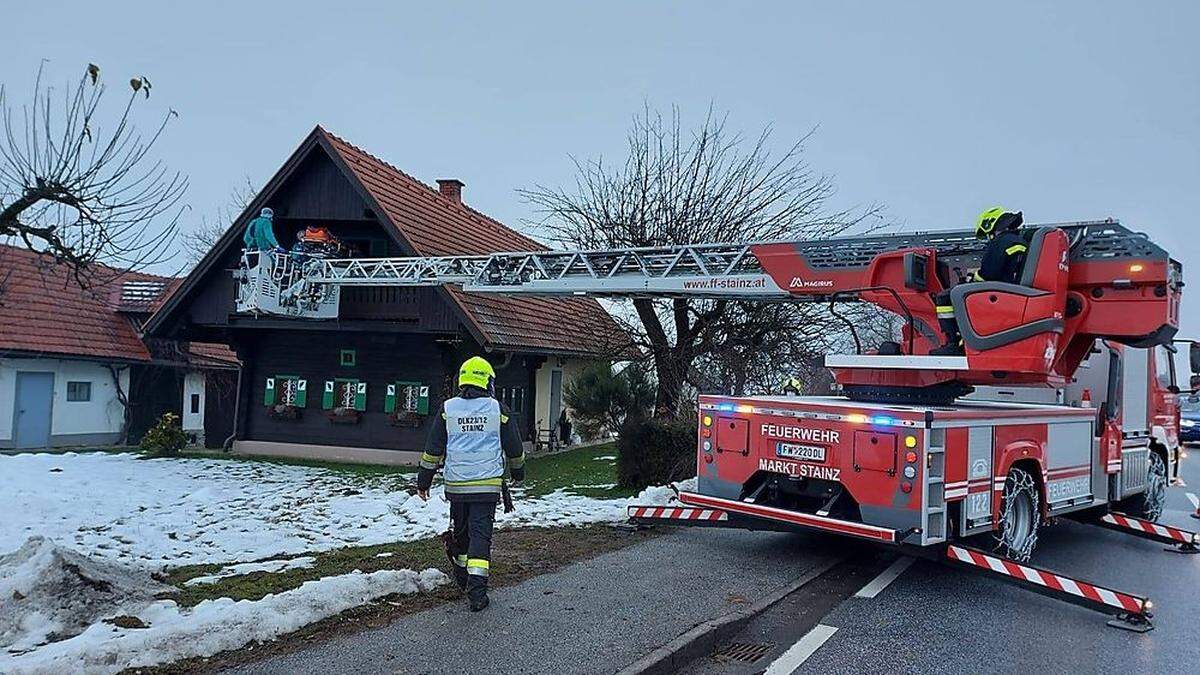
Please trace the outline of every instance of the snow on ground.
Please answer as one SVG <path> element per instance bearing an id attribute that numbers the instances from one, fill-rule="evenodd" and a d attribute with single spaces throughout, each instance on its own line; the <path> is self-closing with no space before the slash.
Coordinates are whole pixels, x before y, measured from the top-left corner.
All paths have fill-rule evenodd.
<path id="1" fill-rule="evenodd" d="M 299 569 L 307 569 L 314 566 L 316 559 L 312 556 L 302 556 L 294 558 L 270 560 L 247 563 L 239 563 L 225 566 L 213 574 L 194 577 L 184 582 L 184 586 L 211 584 L 225 578 L 249 574 L 256 572 L 278 573 L 286 570 Z"/>
<path id="2" fill-rule="evenodd" d="M 154 581 L 146 571 L 128 568 L 116 563 L 97 561 L 60 547 L 42 537 L 32 537 L 17 551 L 0 556 L 0 646 L 12 651 L 23 651 L 43 643 L 77 635 L 99 620 L 135 611 L 146 606 L 159 594 L 175 591 L 172 587 Z"/>
<path id="3" fill-rule="evenodd" d="M 414 479 L 412 474 L 361 475 L 337 470 L 262 462 L 194 458 L 142 459 L 132 454 L 87 453 L 39 454 L 0 455 L 0 501 L 5 515 L 0 520 L 0 552 L 17 550 L 30 536 L 43 536 L 89 556 L 149 568 L 198 563 L 231 563 L 359 545 L 369 545 L 434 536 L 446 529 L 449 511 L 439 487 L 427 503 L 407 493 Z M 563 526 L 624 520 L 629 503 L 666 503 L 673 492 L 660 486 L 632 499 L 603 500 L 559 491 L 542 497 L 518 498 L 513 514 L 497 513 L 497 526 Z"/>
<path id="4" fill-rule="evenodd" d="M 267 641 L 322 619 L 392 594 L 409 594 L 429 591 L 449 581 L 441 570 L 430 568 L 419 573 L 411 570 L 384 570 L 366 574 L 358 571 L 306 582 L 296 589 L 270 595 L 255 601 L 224 598 L 204 601 L 189 609 L 180 608 L 173 600 L 162 600 L 144 605 L 135 615 L 147 625 L 142 628 L 122 628 L 106 623 L 96 623 L 74 637 L 46 645 L 24 654 L 0 654 L 0 672 L 18 674 L 78 672 L 114 673 L 130 667 L 141 667 L 168 663 L 186 658 L 211 656 L 222 651 L 239 648 L 255 641 Z"/>

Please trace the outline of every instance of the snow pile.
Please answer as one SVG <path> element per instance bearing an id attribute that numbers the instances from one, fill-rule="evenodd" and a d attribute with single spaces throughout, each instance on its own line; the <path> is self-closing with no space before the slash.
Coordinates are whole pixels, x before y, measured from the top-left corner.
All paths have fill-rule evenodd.
<path id="1" fill-rule="evenodd" d="M 73 638 L 47 645 L 27 654 L 0 656 L 0 673 L 58 673 L 65 672 L 114 673 L 130 667 L 146 667 L 194 657 L 207 657 L 222 651 L 239 648 L 255 641 L 267 641 L 317 621 L 389 595 L 427 592 L 449 581 L 441 570 L 431 568 L 418 573 L 411 570 L 384 570 L 366 574 L 359 571 L 307 582 L 295 589 L 267 596 L 255 601 L 224 598 L 204 601 L 190 609 L 183 609 L 171 600 L 155 602 L 136 614 L 148 626 L 144 628 L 122 628 L 99 622 Z"/>
<path id="2" fill-rule="evenodd" d="M 102 619 L 135 612 L 147 606 L 156 596 L 175 590 L 155 581 L 144 571 L 129 569 L 115 564 L 90 559 L 42 537 L 32 537 L 15 552 L 0 556 L 0 646 L 12 651 L 23 651 L 53 640 L 59 640 L 76 635 Z"/>
<path id="3" fill-rule="evenodd" d="M 312 556 L 302 556 L 297 558 L 270 560 L 257 562 L 233 564 L 225 566 L 213 574 L 194 577 L 183 583 L 188 586 L 207 584 L 211 584 L 225 578 L 258 572 L 275 573 L 287 570 L 298 569 L 307 569 L 314 566 L 316 559 Z"/>
<path id="4" fill-rule="evenodd" d="M 374 545 L 433 536 L 445 530 L 449 516 L 439 487 L 428 504 L 409 494 L 415 474 L 360 475 L 328 469 L 261 462 L 188 458 L 143 460 L 132 454 L 85 453 L 0 455 L 0 495 L 4 495 L 5 515 L 0 520 L 0 551 L 16 550 L 29 536 L 41 535 L 89 556 L 149 568 L 260 559 L 353 546 Z M 515 513 L 498 515 L 498 526 L 555 526 L 624 521 L 628 503 L 664 504 L 673 495 L 668 488 L 653 488 L 633 499 L 604 500 L 559 491 L 542 497 L 518 497 Z"/>

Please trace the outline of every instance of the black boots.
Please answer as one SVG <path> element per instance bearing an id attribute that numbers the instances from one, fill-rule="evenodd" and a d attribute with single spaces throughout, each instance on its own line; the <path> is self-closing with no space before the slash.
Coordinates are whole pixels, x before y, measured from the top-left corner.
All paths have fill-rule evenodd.
<path id="1" fill-rule="evenodd" d="M 479 575 L 470 575 L 466 587 L 470 610 L 476 612 L 483 610 L 489 605 L 489 600 L 487 594 L 487 578 Z"/>

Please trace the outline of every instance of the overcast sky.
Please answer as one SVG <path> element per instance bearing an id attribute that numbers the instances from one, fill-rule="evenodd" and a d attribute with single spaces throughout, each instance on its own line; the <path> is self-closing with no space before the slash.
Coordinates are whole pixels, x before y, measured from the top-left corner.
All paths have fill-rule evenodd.
<path id="1" fill-rule="evenodd" d="M 260 186 L 317 122 L 429 183 L 444 176 L 462 179 L 466 202 L 514 226 L 532 215 L 513 190 L 535 184 L 569 184 L 573 174 L 569 157 L 620 156 L 628 120 L 644 104 L 680 107 L 687 121 L 699 119 L 710 104 L 729 114 L 731 126 L 753 133 L 770 122 L 780 146 L 819 125 L 808 151 L 813 166 L 837 179 L 839 206 L 882 202 L 893 219 L 918 229 L 970 226 L 980 209 L 996 204 L 1023 210 L 1029 222 L 1117 217 L 1168 247 L 1195 276 L 1200 270 L 1200 59 L 1198 2 L 1033 2 L 975 3 L 951 2 L 541 2 L 379 2 L 375 8 L 352 2 L 61 3 L 42 0 L 7 5 L 0 78 L 12 95 L 25 93 L 41 58 L 52 81 L 62 83 L 95 61 L 110 84 L 121 86 L 131 75 L 146 75 L 155 84 L 149 109 L 172 107 L 181 114 L 160 147 L 162 158 L 191 177 L 192 222 L 220 207 L 244 176 Z M 1200 297 L 1185 303 L 1185 331 L 1200 334 Z"/>

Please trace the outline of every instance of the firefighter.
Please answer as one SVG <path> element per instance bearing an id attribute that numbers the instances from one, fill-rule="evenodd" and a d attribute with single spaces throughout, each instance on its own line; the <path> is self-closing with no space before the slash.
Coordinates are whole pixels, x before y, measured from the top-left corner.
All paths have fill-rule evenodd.
<path id="1" fill-rule="evenodd" d="M 975 229 L 976 238 L 988 240 L 979 267 L 973 274 L 970 281 L 994 281 L 1018 284 L 1029 247 L 1019 231 L 1023 221 L 1022 212 L 1008 211 L 998 206 L 985 211 L 978 218 Z M 946 343 L 930 352 L 935 355 L 960 355 L 964 353 L 962 340 L 948 290 L 938 294 L 935 298 L 936 309 L 940 327 L 946 336 Z"/>
<path id="2" fill-rule="evenodd" d="M 788 396 L 797 396 L 801 395 L 803 388 L 803 383 L 799 378 L 794 376 L 786 379 L 782 385 L 781 390 L 783 395 Z"/>
<path id="3" fill-rule="evenodd" d="M 524 451 L 519 431 L 506 406 L 494 398 L 495 371 L 488 361 L 480 357 L 472 357 L 462 364 L 458 378 L 459 394 L 443 403 L 442 422 L 433 425 L 421 460 L 418 476 L 418 497 L 427 501 L 436 469 L 442 463 L 446 495 L 450 503 L 454 576 L 459 588 L 466 591 L 471 611 L 479 611 L 488 606 L 487 587 L 493 524 L 496 508 L 501 498 L 506 463 L 512 479 L 516 483 L 524 480 Z"/>
<path id="4" fill-rule="evenodd" d="M 252 220 L 249 224 L 243 238 L 245 249 L 249 251 L 282 251 L 273 231 L 273 209 L 264 207 L 260 212 L 260 216 Z"/>

